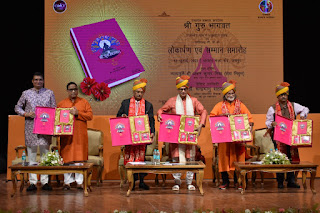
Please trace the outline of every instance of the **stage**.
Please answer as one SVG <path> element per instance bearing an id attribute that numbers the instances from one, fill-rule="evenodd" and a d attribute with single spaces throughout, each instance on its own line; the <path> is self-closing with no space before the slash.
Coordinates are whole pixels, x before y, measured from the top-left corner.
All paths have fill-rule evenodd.
<path id="1" fill-rule="evenodd" d="M 101 187 L 96 187 L 93 180 L 92 190 L 87 198 L 83 196 L 83 191 L 74 187 L 69 191 L 62 190 L 62 186 L 57 187 L 55 182 L 52 183 L 53 191 L 42 191 L 39 184 L 37 192 L 27 192 L 24 188 L 23 192 L 17 192 L 15 196 L 11 199 L 12 181 L 6 183 L 5 175 L 1 174 L 0 197 L 0 210 L 11 210 L 16 213 L 19 210 L 27 210 L 31 212 L 48 210 L 54 212 L 58 210 L 74 212 L 113 212 L 116 210 L 139 212 L 158 212 L 162 211 L 171 212 L 182 212 L 205 211 L 211 210 L 214 211 L 230 210 L 241 211 L 248 209 L 258 208 L 263 211 L 270 210 L 278 210 L 282 208 L 286 209 L 290 207 L 297 208 L 306 208 L 311 209 L 315 204 L 320 203 L 320 178 L 315 179 L 315 188 L 318 193 L 314 196 L 309 187 L 309 179 L 307 179 L 307 190 L 303 190 L 301 178 L 297 180 L 302 189 L 278 189 L 277 184 L 275 179 L 266 179 L 262 189 L 258 178 L 256 187 L 252 186 L 250 179 L 245 195 L 241 195 L 239 190 L 236 190 L 231 182 L 231 188 L 223 191 L 218 189 L 212 182 L 212 180 L 204 180 L 203 186 L 204 192 L 204 196 L 200 195 L 199 191 L 188 192 L 184 181 L 179 193 L 172 191 L 173 181 L 169 180 L 165 187 L 155 186 L 154 181 L 148 180 L 147 183 L 150 187 L 150 191 L 140 191 L 136 186 L 136 190 L 131 193 L 130 197 L 126 196 L 128 184 L 125 184 L 123 188 L 119 188 L 119 181 L 104 181 Z"/>

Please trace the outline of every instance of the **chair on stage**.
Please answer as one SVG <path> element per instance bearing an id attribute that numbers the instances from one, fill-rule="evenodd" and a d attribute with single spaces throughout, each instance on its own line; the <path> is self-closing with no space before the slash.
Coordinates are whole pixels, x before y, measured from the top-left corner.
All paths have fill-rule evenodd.
<path id="1" fill-rule="evenodd" d="M 247 161 L 250 161 L 248 162 L 257 161 L 261 161 L 265 156 L 271 149 L 273 150 L 275 149 L 274 144 L 269 134 L 267 135 L 265 135 L 267 131 L 267 128 L 264 128 L 260 129 L 256 129 L 253 133 L 253 139 L 254 137 L 253 143 L 256 147 L 260 147 L 259 148 L 256 152 L 257 153 L 251 153 L 253 157 Z M 253 172 L 252 175 L 252 183 L 255 184 L 256 174 L 256 172 Z M 263 172 L 260 172 L 261 182 L 263 185 L 264 181 L 264 176 Z"/>
<path id="2" fill-rule="evenodd" d="M 88 135 L 88 163 L 93 163 L 95 168 L 97 168 L 98 173 L 97 176 L 97 186 L 101 186 L 99 184 L 103 182 L 102 177 L 102 175 L 104 167 L 103 150 L 103 141 L 104 135 L 102 131 L 95 129 L 89 128 L 87 129 Z"/>
<path id="3" fill-rule="evenodd" d="M 13 161 L 12 159 L 12 165 L 13 165 L 17 164 L 22 163 L 22 152 L 25 151 L 26 155 L 26 162 L 29 162 L 28 154 L 27 149 L 28 148 L 24 145 L 20 145 L 16 147 L 15 146 L 16 157 Z M 56 137 L 52 137 L 52 142 L 49 148 L 49 150 L 54 151 L 57 146 L 57 139 Z M 20 174 L 20 180 L 23 181 L 27 182 L 28 180 L 28 174 L 26 173 L 24 177 L 24 174 Z M 40 162 L 41 157 L 40 154 L 40 150 L 38 146 L 37 153 L 36 161 L 39 162 Z"/>
<path id="4" fill-rule="evenodd" d="M 121 151 L 118 163 L 118 169 L 120 177 L 121 182 L 120 183 L 120 187 L 122 187 L 125 182 L 126 184 L 127 180 L 127 174 L 124 163 L 125 150 L 125 146 L 121 146 L 120 151 L 121 149 Z M 158 133 L 156 130 L 153 141 L 150 145 L 149 143 L 146 148 L 145 161 L 152 161 L 153 157 L 153 153 L 154 149 L 158 148 Z M 156 175 L 156 185 L 158 181 Z"/>
<path id="5" fill-rule="evenodd" d="M 255 161 L 261 161 L 264 156 L 270 149 L 274 149 L 273 143 L 270 137 L 261 138 L 264 134 L 266 131 L 266 129 L 258 129 L 253 132 L 253 143 L 251 144 L 247 144 L 243 143 L 243 144 L 246 148 L 246 161 L 250 162 Z M 216 187 L 220 185 L 220 175 L 218 163 L 219 162 L 218 149 L 218 144 L 213 144 L 213 154 L 212 163 L 213 179 L 213 183 L 216 183 Z M 253 172 L 252 176 L 252 180 L 253 184 L 255 184 L 256 174 L 256 172 Z M 263 174 L 261 171 L 260 175 L 263 183 Z"/>
<path id="6" fill-rule="evenodd" d="M 88 160 L 85 162 L 92 163 L 93 163 L 94 168 L 98 169 L 97 170 L 97 186 L 100 186 L 100 183 L 102 183 L 102 175 L 104 167 L 103 150 L 103 143 L 104 135 L 102 131 L 96 129 L 88 128 L 87 127 L 88 139 Z M 54 147 L 52 148 L 54 149 L 58 149 L 60 152 L 60 138 L 58 138 L 58 146 Z M 59 180 L 57 176 L 57 181 L 59 185 Z"/>

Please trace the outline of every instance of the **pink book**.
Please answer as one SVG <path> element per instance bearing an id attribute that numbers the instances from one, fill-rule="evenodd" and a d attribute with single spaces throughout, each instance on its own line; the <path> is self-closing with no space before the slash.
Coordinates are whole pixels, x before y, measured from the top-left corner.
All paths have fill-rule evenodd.
<path id="1" fill-rule="evenodd" d="M 184 131 L 187 132 L 194 132 L 195 119 L 194 118 L 186 117 L 185 122 L 185 126 Z"/>
<path id="2" fill-rule="evenodd" d="M 229 119 L 228 118 L 227 116 L 212 116 L 214 117 L 209 117 L 211 133 L 212 141 L 212 143 L 219 143 L 228 142 L 232 142 L 231 132 Z"/>
<path id="3" fill-rule="evenodd" d="M 134 118 L 135 127 L 135 131 L 145 131 L 145 125 L 144 118 L 142 117 L 136 117 L 138 118 Z"/>
<path id="4" fill-rule="evenodd" d="M 142 133 L 141 136 L 141 141 L 150 141 L 150 133 Z"/>
<path id="5" fill-rule="evenodd" d="M 188 142 L 196 142 L 197 135 L 195 134 L 190 134 L 192 133 L 188 134 Z"/>
<path id="6" fill-rule="evenodd" d="M 180 141 L 182 142 L 186 142 L 187 140 L 187 134 L 183 132 L 181 132 L 180 135 Z"/>
<path id="7" fill-rule="evenodd" d="M 130 127 L 130 123 L 128 118 L 110 118 L 110 129 L 112 144 L 112 146 L 133 145 L 132 140 Z"/>
<path id="8" fill-rule="evenodd" d="M 297 129 L 297 133 L 298 135 L 303 134 L 307 134 L 307 122 L 305 121 L 300 121 L 302 122 L 298 122 Z"/>
<path id="9" fill-rule="evenodd" d="M 159 136 L 158 140 L 162 142 L 177 143 L 178 143 L 179 134 L 180 120 L 181 115 L 167 114 L 162 114 L 162 122 L 160 123 Z"/>
<path id="10" fill-rule="evenodd" d="M 291 145 L 292 139 L 291 137 L 292 133 L 292 120 L 286 118 L 281 116 L 276 115 L 275 117 L 275 121 L 277 124 L 274 129 L 274 140 L 287 144 L 287 145 Z"/>
<path id="11" fill-rule="evenodd" d="M 122 83 L 138 77 L 144 70 L 143 66 L 138 59 L 121 29 L 114 17 L 113 19 L 73 28 L 70 29 L 70 36 L 86 77 L 94 78 L 98 82 L 103 82 L 107 83 L 109 87 L 113 87 Z"/>
<path id="12" fill-rule="evenodd" d="M 53 135 L 54 133 L 55 113 L 55 108 L 45 107 L 39 107 L 38 105 L 35 109 L 35 113 L 36 115 L 34 119 L 34 125 L 33 132 L 34 134 Z"/>
<path id="13" fill-rule="evenodd" d="M 240 116 L 236 116 L 234 117 L 235 129 L 237 130 L 241 130 L 245 129 L 244 118 L 245 117 Z"/>
<path id="14" fill-rule="evenodd" d="M 69 118 L 70 111 L 68 110 L 61 110 L 60 113 L 60 122 L 63 123 L 68 123 L 69 121 L 70 116 Z"/>

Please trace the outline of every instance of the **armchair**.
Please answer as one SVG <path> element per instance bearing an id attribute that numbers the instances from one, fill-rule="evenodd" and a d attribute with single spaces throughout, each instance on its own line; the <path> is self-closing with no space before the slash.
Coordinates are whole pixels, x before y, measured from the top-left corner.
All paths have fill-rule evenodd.
<path id="1" fill-rule="evenodd" d="M 97 168 L 98 172 L 97 179 L 97 186 L 100 186 L 100 183 L 102 183 L 102 173 L 104 168 L 103 149 L 103 140 L 104 136 L 102 131 L 94 129 L 89 128 L 87 129 L 88 135 L 88 163 L 93 163 L 95 168 Z"/>

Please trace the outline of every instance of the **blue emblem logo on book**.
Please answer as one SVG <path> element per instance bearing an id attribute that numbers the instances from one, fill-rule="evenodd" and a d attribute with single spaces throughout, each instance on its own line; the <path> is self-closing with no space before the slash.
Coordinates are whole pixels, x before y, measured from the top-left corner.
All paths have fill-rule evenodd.
<path id="1" fill-rule="evenodd" d="M 121 53 L 121 51 L 116 49 L 115 48 L 115 47 L 120 45 L 120 42 L 115 38 L 110 36 L 104 35 L 106 36 L 101 36 L 97 38 L 92 42 L 91 47 L 91 51 L 95 53 L 96 52 L 100 53 L 99 59 L 108 59 L 116 57 L 117 55 Z"/>
<path id="2" fill-rule="evenodd" d="M 50 117 L 48 113 L 45 112 L 41 114 L 40 117 L 41 118 L 40 121 L 43 122 L 48 122 L 49 117 Z"/>

